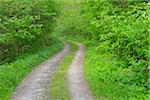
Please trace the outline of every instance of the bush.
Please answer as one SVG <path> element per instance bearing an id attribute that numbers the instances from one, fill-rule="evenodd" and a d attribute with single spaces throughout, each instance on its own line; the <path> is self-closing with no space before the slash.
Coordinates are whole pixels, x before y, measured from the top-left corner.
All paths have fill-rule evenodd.
<path id="1" fill-rule="evenodd" d="M 94 64 L 92 68 L 97 72 L 93 72 L 93 76 L 96 73 L 93 77 L 97 77 L 98 82 L 101 84 L 105 83 L 113 85 L 112 87 L 107 86 L 113 90 L 120 89 L 117 93 L 111 96 L 116 96 L 123 91 L 129 92 L 129 94 L 124 92 L 120 96 L 125 97 L 122 95 L 126 94 L 130 98 L 135 98 L 144 99 L 147 97 L 149 89 L 148 86 L 148 82 L 149 76 L 147 71 L 149 64 L 149 27 L 149 20 L 148 7 L 150 4 L 144 1 L 126 0 L 89 0 L 83 0 L 82 5 L 81 16 L 85 19 L 86 23 L 85 26 L 87 27 L 84 29 L 83 36 L 86 32 L 88 38 L 92 40 L 96 40 L 99 42 L 96 48 L 101 51 L 94 55 L 96 58 L 92 59 L 96 62 L 90 61 L 84 61 Z M 96 93 L 103 91 L 103 89 L 97 88 L 95 85 Z M 105 59 L 110 53 L 111 55 L 110 57 L 112 61 Z M 104 86 L 104 89 L 108 89 L 110 93 L 111 90 Z M 105 55 L 102 60 L 100 56 L 104 55 Z M 89 67 L 88 63 L 85 67 Z M 127 90 L 130 86 L 131 90 Z M 124 64 L 118 64 L 122 62 Z M 101 79 L 103 75 L 104 79 Z M 139 92 L 141 94 L 138 97 Z M 95 82 L 90 84 L 97 83 Z M 93 58 L 91 57 L 87 59 Z M 117 65 L 113 65 L 116 63 Z M 88 70 L 85 71 L 89 72 Z M 90 54 L 92 53 L 87 53 Z M 90 86 L 93 87 L 95 86 Z"/>
<path id="2" fill-rule="evenodd" d="M 57 9 L 54 1 L 52 0 L 0 0 L 0 25 L 0 60 L 1 64 L 5 62 L 11 61 L 13 58 L 17 56 L 30 49 L 35 48 L 40 48 L 45 46 L 51 44 L 51 41 L 52 31 L 54 24 L 55 20 L 54 19 L 56 15 L 57 11 Z"/>
<path id="3" fill-rule="evenodd" d="M 149 15 L 149 7 L 150 3 L 146 0 L 82 0 L 82 1 L 74 3 L 69 4 L 69 7 L 74 8 L 69 10 L 64 7 L 64 13 L 65 17 L 61 17 L 60 21 L 64 22 L 63 26 L 60 30 L 63 35 L 69 35 L 73 37 L 77 36 L 82 38 L 84 42 L 87 39 L 94 42 L 96 44 L 88 44 L 87 48 L 94 48 L 87 50 L 87 54 L 85 62 L 85 76 L 88 81 L 91 88 L 96 96 L 105 96 L 109 99 L 117 99 L 115 98 L 123 99 L 123 97 L 127 97 L 124 99 L 136 99 L 143 100 L 147 99 L 148 94 L 149 90 L 149 75 L 148 71 L 149 61 L 149 20 L 150 22 Z"/>

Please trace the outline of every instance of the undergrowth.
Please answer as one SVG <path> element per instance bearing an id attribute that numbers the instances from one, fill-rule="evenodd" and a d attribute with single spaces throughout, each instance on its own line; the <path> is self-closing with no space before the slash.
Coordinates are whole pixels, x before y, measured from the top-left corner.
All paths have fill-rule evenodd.
<path id="1" fill-rule="evenodd" d="M 74 38 L 78 37 L 81 38 L 82 42 L 86 42 L 87 47 L 87 51 L 86 53 L 84 69 L 85 73 L 85 77 L 94 95 L 100 99 L 106 96 L 106 100 L 145 100 L 149 99 L 148 96 L 150 91 L 149 84 L 149 65 L 150 67 L 149 60 L 149 34 L 150 30 L 149 29 L 150 15 L 149 11 L 150 1 L 148 0 L 78 0 L 76 1 L 69 1 L 64 3 L 65 5 L 62 11 L 58 25 L 58 29 L 61 35 L 70 38 Z"/>
<path id="2" fill-rule="evenodd" d="M 149 98 L 148 91 L 145 90 L 144 85 L 143 83 L 143 86 L 140 86 L 135 83 L 132 82 L 137 81 L 142 78 L 140 74 L 141 73 L 137 73 L 131 68 L 127 68 L 125 63 L 126 63 L 125 61 L 116 59 L 113 54 L 103 52 L 102 50 L 97 48 L 97 43 L 95 42 L 88 42 L 86 43 L 87 47 L 86 54 L 84 62 L 84 75 L 87 82 L 92 92 L 96 97 L 96 100 L 148 100 Z M 143 80 L 140 81 L 144 81 L 144 78 Z"/>
<path id="3" fill-rule="evenodd" d="M 8 98 L 9 96 L 19 83 L 32 69 L 46 59 L 50 57 L 55 53 L 59 51 L 63 47 L 62 43 L 59 42 L 61 41 L 56 41 L 58 42 L 54 42 L 52 46 L 43 48 L 43 49 L 36 50 L 22 55 L 18 57 L 19 58 L 14 61 L 13 62 L 1 65 L 0 66 L 0 100 L 8 100 Z"/>

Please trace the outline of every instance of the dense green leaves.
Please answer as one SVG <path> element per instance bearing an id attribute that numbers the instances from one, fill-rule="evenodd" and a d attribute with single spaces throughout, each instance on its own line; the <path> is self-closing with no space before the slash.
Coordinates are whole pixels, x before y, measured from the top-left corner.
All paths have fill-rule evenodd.
<path id="1" fill-rule="evenodd" d="M 85 40 L 88 39 L 91 41 L 97 41 L 93 44 L 88 44 L 89 50 L 87 50 L 87 54 L 85 62 L 85 76 L 94 94 L 99 98 L 108 97 L 106 100 L 109 99 L 109 100 L 118 98 L 120 100 L 124 99 L 127 100 L 132 100 L 136 99 L 143 100 L 147 99 L 148 94 L 149 90 L 148 74 L 149 58 L 149 35 L 150 29 L 149 31 L 150 16 L 149 10 L 150 2 L 147 0 L 82 0 L 79 2 L 74 1 L 72 2 L 67 1 L 67 4 L 62 11 L 63 13 L 59 21 L 58 25 L 61 26 L 59 29 L 64 36 L 69 34 L 69 35 L 74 37 L 77 36 Z M 68 5 L 70 9 L 67 9 Z"/>
<path id="2" fill-rule="evenodd" d="M 103 75 L 104 76 L 98 75 L 97 76 L 98 78 L 107 77 L 109 78 L 104 78 L 103 81 L 107 81 L 106 84 L 113 84 L 111 83 L 117 84 L 115 80 L 121 84 L 123 85 L 119 86 L 115 85 L 114 87 L 109 87 L 113 89 L 117 88 L 115 86 L 117 86 L 118 90 L 120 87 L 120 92 L 122 91 L 131 92 L 130 94 L 125 94 L 131 98 L 137 98 L 144 99 L 146 95 L 148 92 L 148 72 L 144 71 L 149 69 L 146 67 L 149 66 L 149 62 L 148 64 L 149 58 L 149 26 L 148 26 L 150 21 L 149 18 L 148 7 L 150 4 L 145 1 L 123 0 L 84 0 L 82 6 L 82 11 L 81 16 L 87 21 L 86 25 L 87 27 L 84 32 L 89 34 L 88 37 L 92 37 L 90 38 L 96 40 L 100 43 L 99 44 L 97 48 L 105 54 L 114 54 L 109 57 L 113 57 L 112 56 L 120 62 L 119 60 L 123 61 L 124 63 L 118 66 L 119 67 L 112 65 L 116 62 L 114 61 L 112 64 L 109 62 L 96 61 L 100 63 L 96 63 L 92 66 L 97 66 L 96 70 L 102 70 L 102 64 L 105 70 L 98 72 L 98 73 Z M 135 94 L 132 92 L 137 92 L 136 91 L 142 92 L 141 93 L 140 97 L 136 95 L 139 93 Z M 130 71 L 131 75 L 127 76 L 124 74 L 128 74 L 128 71 Z M 133 90 L 125 90 L 130 86 Z M 122 77 L 119 75 L 123 75 L 121 80 L 116 78 Z M 117 94 L 114 94 L 115 97 L 117 97 Z M 99 60 L 96 58 L 94 58 L 94 60 Z M 107 73 L 106 74 L 107 71 L 112 71 Z M 107 75 L 109 74 L 114 74 L 112 75 Z M 106 58 L 108 57 L 104 57 L 104 59 Z M 114 70 L 110 69 L 113 68 Z M 91 61 L 88 62 L 91 63 Z M 102 57 L 101 53 L 100 54 Z M 95 73 L 97 72 L 92 72 Z M 111 80 L 113 81 L 108 81 Z"/>
<path id="3" fill-rule="evenodd" d="M 10 61 L 15 57 L 25 52 L 26 51 L 30 51 L 31 49 L 42 48 L 50 44 L 52 40 L 52 36 L 69 36 L 74 37 L 76 36 L 82 38 L 86 43 L 89 39 L 91 41 L 86 44 L 88 48 L 85 59 L 85 66 L 84 71 L 86 80 L 88 81 L 89 85 L 92 90 L 94 95 L 99 99 L 114 100 L 118 99 L 121 100 L 145 100 L 148 98 L 149 88 L 149 52 L 150 12 L 149 8 L 150 4 L 149 0 L 71 0 L 15 0 L 0 0 L 0 63 L 4 63 Z M 55 22 L 57 19 L 57 27 L 54 27 Z M 55 34 L 51 34 L 53 27 Z"/>
<path id="4" fill-rule="evenodd" d="M 51 41 L 52 31 L 54 24 L 54 19 L 56 16 L 57 10 L 55 2 L 52 0 L 0 0 L 0 46 L 0 62 L 3 63 L 7 61 L 9 61 L 13 58 L 19 55 L 29 49 L 34 48 L 43 47 L 46 45 L 50 44 Z"/>
<path id="5" fill-rule="evenodd" d="M 61 49 L 62 49 L 63 45 L 62 43 L 53 37 L 53 29 L 55 25 L 55 19 L 58 15 L 57 12 L 58 12 L 56 0 L 0 0 L 0 100 L 8 100 L 9 97 L 19 83 L 33 68 L 52 55 Z"/>

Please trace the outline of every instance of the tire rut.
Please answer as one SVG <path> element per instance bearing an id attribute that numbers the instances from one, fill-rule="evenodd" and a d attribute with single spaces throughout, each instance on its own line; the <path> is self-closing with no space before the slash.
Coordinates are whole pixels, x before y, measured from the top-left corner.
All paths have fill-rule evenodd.
<path id="1" fill-rule="evenodd" d="M 26 78 L 23 79 L 16 89 L 12 94 L 10 97 L 10 100 L 45 100 L 45 98 L 48 98 L 50 100 L 50 96 L 48 92 L 51 77 L 54 72 L 57 68 L 57 66 L 59 62 L 69 51 L 69 45 L 66 43 L 64 43 L 64 49 L 60 52 L 56 54 L 50 59 L 47 60 L 41 64 L 36 67 L 33 71 L 28 74 Z"/>
<path id="2" fill-rule="evenodd" d="M 83 64 L 84 52 L 84 48 L 81 44 L 77 43 L 79 48 L 79 49 L 76 54 L 73 61 L 72 60 L 72 65 L 71 63 L 70 68 L 68 72 L 68 82 L 69 88 L 71 95 L 71 100 L 93 100 L 93 98 L 89 90 L 88 89 L 88 88 L 85 81 L 84 82 L 83 73 L 83 68 L 82 70 Z"/>

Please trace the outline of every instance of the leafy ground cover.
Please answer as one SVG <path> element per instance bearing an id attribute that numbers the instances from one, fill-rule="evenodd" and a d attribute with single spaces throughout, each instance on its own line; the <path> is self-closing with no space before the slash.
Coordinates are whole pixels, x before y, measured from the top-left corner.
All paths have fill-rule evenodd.
<path id="1" fill-rule="evenodd" d="M 116 59 L 111 53 L 106 53 L 102 51 L 103 50 L 97 48 L 97 44 L 94 42 L 88 42 L 86 43 L 87 47 L 86 54 L 84 62 L 84 75 L 87 82 L 91 90 L 95 96 L 96 98 L 96 100 L 138 100 L 136 99 L 143 100 L 148 100 L 149 96 L 147 89 L 146 91 L 143 83 L 143 85 L 137 85 L 137 84 L 139 81 L 140 80 L 144 81 L 144 79 L 141 79 L 141 73 L 139 73 L 135 72 L 132 68 L 127 68 L 126 62 L 125 61 L 120 59 L 121 60 Z"/>
<path id="2" fill-rule="evenodd" d="M 60 31 L 59 31 L 62 36 L 68 36 L 68 38 L 79 38 L 83 42 L 89 42 L 89 44 L 87 43 L 87 51 L 85 59 L 85 76 L 93 93 L 96 97 L 100 98 L 106 97 L 106 100 L 108 99 L 117 100 L 115 99 L 135 100 L 133 99 L 147 100 L 149 92 L 149 31 L 150 33 L 149 26 L 150 19 L 149 8 L 150 2 L 146 0 L 82 0 L 80 1 L 69 1 L 63 4 L 67 5 L 62 9 L 62 13 L 63 12 L 58 24 Z"/>

